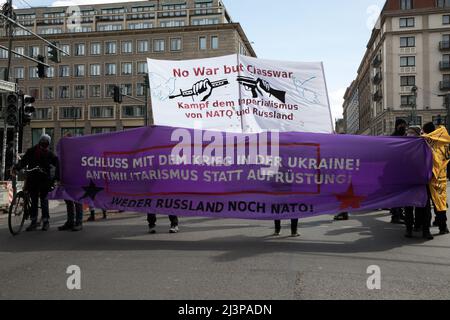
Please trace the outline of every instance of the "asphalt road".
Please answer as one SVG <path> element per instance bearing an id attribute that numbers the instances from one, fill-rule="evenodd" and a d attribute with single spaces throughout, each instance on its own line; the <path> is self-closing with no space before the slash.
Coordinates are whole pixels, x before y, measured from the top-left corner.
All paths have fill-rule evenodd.
<path id="1" fill-rule="evenodd" d="M 446 299 L 450 299 L 450 236 L 439 236 L 427 243 L 418 236 L 412 240 L 404 238 L 404 226 L 390 225 L 388 213 L 384 211 L 353 215 L 350 221 L 334 222 L 330 216 L 322 216 L 301 221 L 299 238 L 289 238 L 289 223 L 284 223 L 281 238 L 272 237 L 272 221 L 220 220 L 200 218 L 180 218 L 180 234 L 168 234 L 169 222 L 167 217 L 159 217 L 156 235 L 147 234 L 146 216 L 130 213 L 114 213 L 105 221 L 86 223 L 83 231 L 79 233 L 57 231 L 56 227 L 64 222 L 63 205 L 53 209 L 52 224 L 49 232 L 24 233 L 14 238 L 8 232 L 5 218 L 0 216 L 0 299 L 7 299 L 205 299 Z M 69 290 L 66 285 L 69 275 L 65 272 L 71 264 L 81 268 L 81 290 Z M 377 265 L 381 271 L 381 290 L 369 290 L 366 283 L 369 276 L 367 267 Z"/>

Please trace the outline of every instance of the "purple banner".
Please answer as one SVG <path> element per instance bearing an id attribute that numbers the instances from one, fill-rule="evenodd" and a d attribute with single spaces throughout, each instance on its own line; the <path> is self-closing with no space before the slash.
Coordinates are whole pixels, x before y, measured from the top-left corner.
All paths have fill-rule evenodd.
<path id="1" fill-rule="evenodd" d="M 200 216 L 267 220 L 311 217 L 322 214 L 334 214 L 344 211 L 361 211 L 404 206 L 424 206 L 427 197 L 426 186 L 431 179 L 432 169 L 432 154 L 424 139 L 297 133 L 268 133 L 249 135 L 164 127 L 149 127 L 124 132 L 82 137 L 61 139 L 58 149 L 61 165 L 61 185 L 51 196 L 55 199 L 66 199 L 90 204 L 97 208 L 186 216 Z"/>

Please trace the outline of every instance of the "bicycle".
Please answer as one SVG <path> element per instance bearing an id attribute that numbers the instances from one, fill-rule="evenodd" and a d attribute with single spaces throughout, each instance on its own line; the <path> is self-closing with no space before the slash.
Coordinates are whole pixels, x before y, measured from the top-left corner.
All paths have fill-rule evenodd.
<path id="1" fill-rule="evenodd" d="M 23 189 L 14 196 L 9 208 L 8 221 L 8 225 L 10 233 L 15 236 L 19 234 L 22 230 L 26 220 L 30 219 L 31 215 L 31 198 L 29 193 L 26 187 L 26 178 L 25 180 Z M 39 167 L 37 167 L 27 170 L 25 170 L 26 176 L 30 173 L 36 171 L 43 173 L 45 172 Z"/>

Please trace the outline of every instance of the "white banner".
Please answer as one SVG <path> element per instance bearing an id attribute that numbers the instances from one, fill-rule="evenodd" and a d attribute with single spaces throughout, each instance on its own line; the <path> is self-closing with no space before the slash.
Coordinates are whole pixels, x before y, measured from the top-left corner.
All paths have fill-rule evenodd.
<path id="1" fill-rule="evenodd" d="M 156 125 L 249 133 L 274 130 L 289 132 L 333 133 L 333 128 L 326 85 L 322 63 L 283 62 L 258 59 L 239 55 L 230 55 L 221 57 L 195 60 L 173 61 L 148 59 L 149 79 L 154 120 Z"/>

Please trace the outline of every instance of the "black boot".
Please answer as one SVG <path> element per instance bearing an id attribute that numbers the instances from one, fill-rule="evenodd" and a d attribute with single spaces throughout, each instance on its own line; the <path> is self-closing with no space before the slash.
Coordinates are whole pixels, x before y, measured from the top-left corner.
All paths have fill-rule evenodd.
<path id="1" fill-rule="evenodd" d="M 434 238 L 432 234 L 431 235 L 430 231 L 424 231 L 423 234 L 423 238 L 427 240 L 433 240 Z"/>

